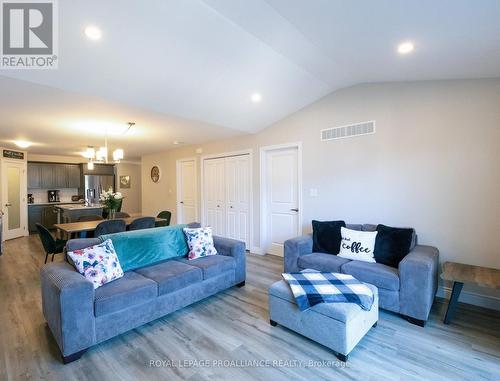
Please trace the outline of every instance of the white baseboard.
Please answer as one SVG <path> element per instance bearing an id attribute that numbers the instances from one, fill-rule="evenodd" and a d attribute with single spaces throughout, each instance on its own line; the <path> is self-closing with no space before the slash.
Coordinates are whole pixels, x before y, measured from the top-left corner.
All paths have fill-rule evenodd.
<path id="1" fill-rule="evenodd" d="M 499 310 L 500 312 L 500 298 L 495 296 L 479 294 L 474 292 L 466 291 L 462 291 L 459 298 L 459 302 L 461 302 L 478 306 L 490 309 Z M 437 297 L 441 297 L 449 300 L 452 291 L 450 287 L 443 286 L 439 286 L 437 292 Z"/>

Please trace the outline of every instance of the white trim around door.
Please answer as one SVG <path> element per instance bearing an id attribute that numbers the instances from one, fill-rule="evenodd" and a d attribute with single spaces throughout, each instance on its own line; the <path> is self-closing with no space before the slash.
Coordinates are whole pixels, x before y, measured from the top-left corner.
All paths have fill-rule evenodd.
<path id="1" fill-rule="evenodd" d="M 198 174 L 198 164 L 197 166 L 198 159 L 194 157 L 178 159 L 176 162 L 176 207 L 177 205 L 176 212 L 177 212 L 176 219 L 176 223 L 187 223 L 194 222 L 198 221 L 199 214 L 198 209 L 198 180 L 197 182 Z M 182 174 L 182 167 L 184 163 L 190 163 L 193 162 L 193 170 L 194 174 L 193 179 L 193 185 L 192 183 L 194 193 L 190 201 L 193 205 L 194 209 L 194 217 L 193 221 L 187 221 L 184 215 L 183 210 L 185 206 L 184 204 L 186 201 L 184 199 L 183 183 Z"/>
<path id="2" fill-rule="evenodd" d="M 27 227 L 28 220 L 27 199 L 27 163 L 24 161 L 2 158 L 0 161 L 0 173 L 1 179 L 0 183 L 2 186 L 1 193 L 1 205 L 0 212 L 4 212 L 3 225 L 2 240 L 7 240 L 29 235 Z M 12 184 L 9 178 L 9 169 L 14 169 L 14 175 L 17 169 L 17 179 L 13 176 L 16 181 Z M 15 226 L 11 227 L 10 218 L 14 222 Z M 9 189 L 10 184 L 14 186 L 14 190 Z M 10 199 L 11 195 L 13 199 Z"/>
<path id="3" fill-rule="evenodd" d="M 202 226 L 207 225 L 207 218 L 205 210 L 207 201 L 205 195 L 205 161 L 212 159 L 220 159 L 248 155 L 249 165 L 248 173 L 249 179 L 248 183 L 249 185 L 249 235 L 247 249 L 254 253 L 253 240 L 254 240 L 253 211 L 253 149 L 245 149 L 243 150 L 221 153 L 204 155 L 200 157 L 200 174 L 200 193 L 201 205 L 200 209 L 201 213 L 201 222 Z"/>
<path id="4" fill-rule="evenodd" d="M 268 153 L 275 151 L 277 152 L 289 149 L 297 149 L 297 207 L 293 206 L 293 209 L 298 208 L 297 217 L 298 221 L 297 226 L 297 231 L 292 233 L 296 236 L 302 235 L 302 218 L 303 214 L 302 185 L 302 142 L 293 142 L 277 145 L 265 146 L 260 148 L 260 247 L 262 254 L 268 253 L 270 249 L 270 238 L 268 222 L 268 209 L 269 209 L 267 196 L 268 190 L 268 178 L 267 180 L 268 166 L 267 157 Z M 273 252 L 269 254 L 282 255 L 282 253 L 277 253 Z"/>

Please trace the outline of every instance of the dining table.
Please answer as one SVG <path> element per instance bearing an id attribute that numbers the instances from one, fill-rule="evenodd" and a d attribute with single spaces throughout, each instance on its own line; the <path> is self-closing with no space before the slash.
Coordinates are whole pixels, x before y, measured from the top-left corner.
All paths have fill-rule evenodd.
<path id="1" fill-rule="evenodd" d="M 81 233 L 94 231 L 99 223 L 103 222 L 105 220 L 97 220 L 93 221 L 86 221 L 78 222 L 62 223 L 54 224 L 54 227 L 61 232 L 66 233 L 70 238 L 74 233 L 80 237 Z M 125 221 L 126 226 L 128 226 L 136 219 L 143 217 L 144 216 L 133 216 L 135 217 L 117 218 Z M 161 222 L 166 221 L 164 218 L 155 217 L 155 222 Z"/>

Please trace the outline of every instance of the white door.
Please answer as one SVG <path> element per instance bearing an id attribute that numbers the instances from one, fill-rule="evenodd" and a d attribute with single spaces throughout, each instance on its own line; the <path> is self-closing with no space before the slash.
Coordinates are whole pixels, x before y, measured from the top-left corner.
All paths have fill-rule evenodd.
<path id="1" fill-rule="evenodd" d="M 3 236 L 6 240 L 24 236 L 27 232 L 27 207 L 26 198 L 27 186 L 26 163 L 7 160 L 2 160 L 2 169 L 1 167 L 3 188 L 2 191 L 2 210 L 4 214 L 3 221 Z"/>
<path id="2" fill-rule="evenodd" d="M 244 241 L 248 249 L 250 241 L 250 228 L 249 224 L 250 220 L 250 187 L 249 176 L 250 168 L 249 155 L 242 155 L 240 156 L 228 157 L 225 161 L 226 199 L 227 214 L 226 225 L 226 236 L 238 240 Z"/>
<path id="3" fill-rule="evenodd" d="M 226 236 L 226 206 L 225 202 L 226 198 L 225 179 L 225 158 L 220 158 L 218 159 L 208 159 L 204 161 L 204 207 L 205 225 L 211 226 L 214 234 L 221 236 Z"/>
<path id="4" fill-rule="evenodd" d="M 197 200 L 197 172 L 196 159 L 191 159 L 178 160 L 177 164 L 177 198 L 178 202 L 177 213 L 177 223 L 189 223 L 198 221 Z"/>
<path id="5" fill-rule="evenodd" d="M 293 148 L 285 148 L 265 151 L 265 208 L 266 214 L 265 219 L 265 252 L 275 255 L 283 256 L 283 245 L 285 240 L 298 236 L 300 234 L 299 215 L 299 164 L 298 147 Z"/>

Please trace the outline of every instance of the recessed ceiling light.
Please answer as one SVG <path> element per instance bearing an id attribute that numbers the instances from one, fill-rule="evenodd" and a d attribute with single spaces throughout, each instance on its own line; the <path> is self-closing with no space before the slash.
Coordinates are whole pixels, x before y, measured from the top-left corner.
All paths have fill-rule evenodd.
<path id="1" fill-rule="evenodd" d="M 250 98 L 253 103 L 260 103 L 262 99 L 262 97 L 260 93 L 253 93 Z"/>
<path id="2" fill-rule="evenodd" d="M 397 50 L 399 54 L 406 54 L 411 53 L 414 49 L 414 45 L 412 42 L 408 41 L 407 41 L 399 44 Z"/>
<path id="3" fill-rule="evenodd" d="M 27 148 L 31 146 L 32 144 L 32 143 L 27 141 L 21 140 L 17 140 L 13 142 L 19 147 L 22 148 Z"/>
<path id="4" fill-rule="evenodd" d="M 185 142 L 174 140 L 176 141 L 171 142 L 175 145 L 179 145 L 184 143 Z"/>
<path id="5" fill-rule="evenodd" d="M 102 35 L 102 34 L 101 30 L 97 27 L 93 25 L 90 25 L 85 28 L 85 34 L 89 39 L 93 40 L 97 40 L 101 39 Z"/>

